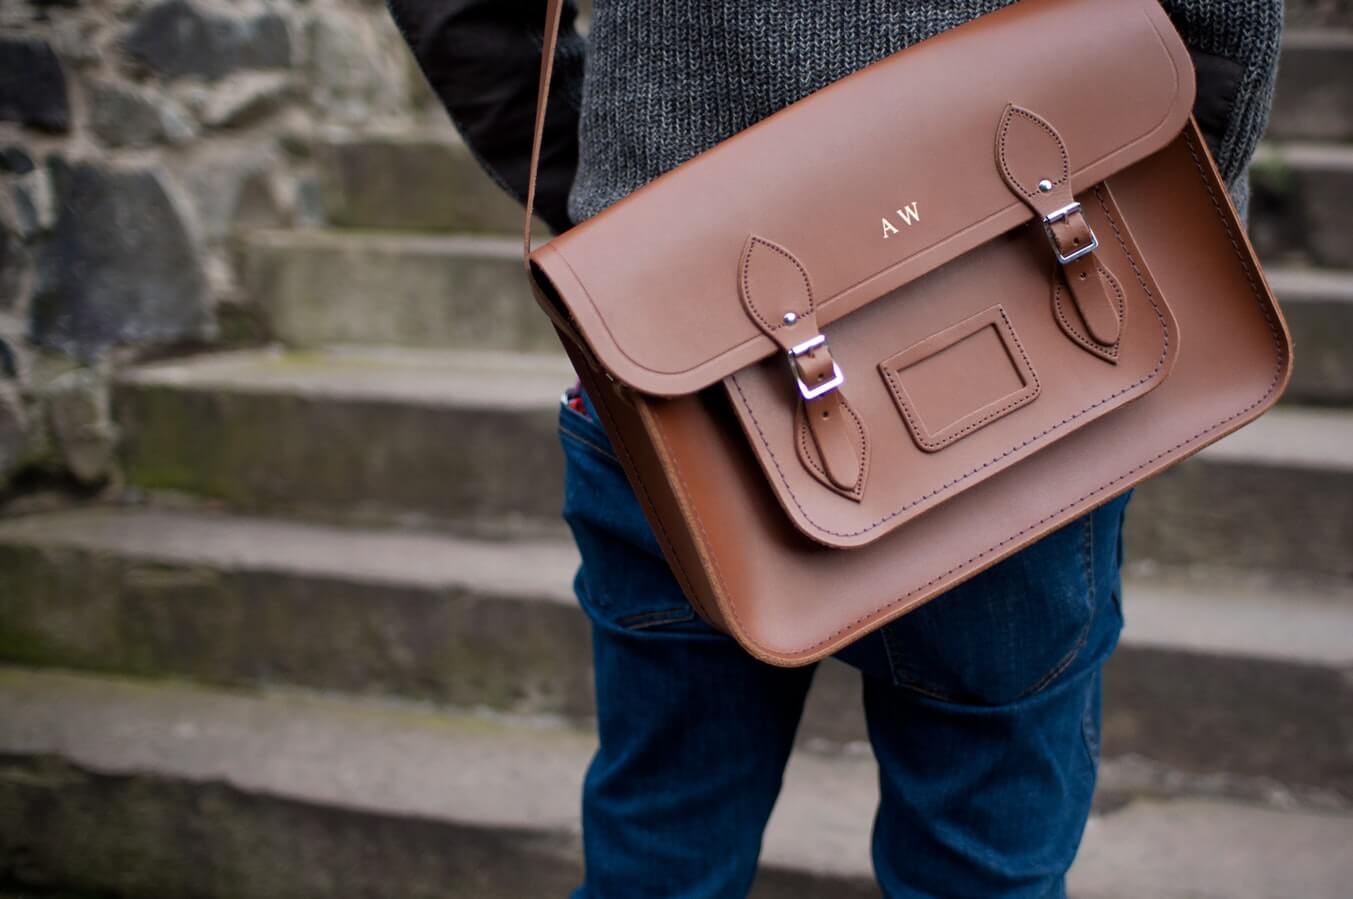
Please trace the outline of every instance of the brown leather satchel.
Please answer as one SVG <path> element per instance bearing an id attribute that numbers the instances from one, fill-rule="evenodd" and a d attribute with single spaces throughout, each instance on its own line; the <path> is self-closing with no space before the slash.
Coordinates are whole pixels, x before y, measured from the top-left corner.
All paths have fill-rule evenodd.
<path id="1" fill-rule="evenodd" d="M 799 666 L 832 653 L 1257 417 L 1276 401 L 1290 377 L 1291 338 L 1191 113 L 1195 80 L 1189 54 L 1157 0 L 1023 0 L 880 61 L 784 109 L 664 175 L 612 207 L 532 251 L 528 208 L 525 252 L 533 290 L 553 320 L 684 591 L 701 616 L 768 663 Z M 532 166 L 537 160 L 561 0 L 550 0 Z"/>

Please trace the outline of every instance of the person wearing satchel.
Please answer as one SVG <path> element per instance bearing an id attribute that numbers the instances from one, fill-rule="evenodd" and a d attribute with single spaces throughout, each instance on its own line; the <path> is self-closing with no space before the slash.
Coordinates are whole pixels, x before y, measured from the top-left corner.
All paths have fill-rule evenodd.
<path id="1" fill-rule="evenodd" d="M 1101 671 L 1121 632 L 1124 492 L 983 570 L 933 600 L 849 643 L 834 655 L 860 670 L 864 708 L 880 775 L 881 799 L 873 827 L 873 860 L 880 887 L 888 897 L 1061 897 L 1090 809 L 1097 769 Z M 575 897 L 745 897 L 755 875 L 762 833 L 779 789 L 815 666 L 769 666 L 698 615 L 671 567 L 587 391 L 568 389 L 558 415 L 566 468 L 564 514 L 583 557 L 574 590 L 592 622 L 600 746 L 587 774 L 582 801 L 586 878 Z M 788 2 L 595 0 L 590 36 L 579 36 L 571 6 L 560 22 L 550 107 L 540 145 L 534 209 L 556 233 L 592 218 L 649 182 L 796 101 L 891 54 L 1011 4 L 1006 0 Z M 388 0 L 391 13 L 457 128 L 490 175 L 519 200 L 526 198 L 545 0 Z M 1164 0 L 1189 49 L 1198 79 L 1193 112 L 1238 208 L 1246 206 L 1245 168 L 1268 118 L 1282 21 L 1281 0 Z M 912 224 L 900 209 L 888 235 Z"/>

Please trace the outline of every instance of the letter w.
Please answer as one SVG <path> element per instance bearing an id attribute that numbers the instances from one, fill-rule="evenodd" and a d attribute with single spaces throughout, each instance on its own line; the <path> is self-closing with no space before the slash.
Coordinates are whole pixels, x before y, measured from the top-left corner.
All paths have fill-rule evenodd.
<path id="1" fill-rule="evenodd" d="M 897 213 L 901 220 L 909 226 L 920 221 L 918 206 L 918 202 L 913 202 L 905 207 L 898 209 Z"/>

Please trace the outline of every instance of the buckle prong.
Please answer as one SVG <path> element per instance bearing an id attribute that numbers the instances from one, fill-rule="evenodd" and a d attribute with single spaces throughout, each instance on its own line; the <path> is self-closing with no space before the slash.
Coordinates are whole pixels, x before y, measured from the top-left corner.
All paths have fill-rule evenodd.
<path id="1" fill-rule="evenodd" d="M 1067 205 L 1046 215 L 1042 220 L 1045 232 L 1059 262 L 1064 265 L 1074 262 L 1098 249 L 1099 243 L 1093 229 L 1088 227 L 1091 239 L 1088 245 L 1080 248 L 1067 255 L 1063 255 L 1052 228 L 1055 223 L 1066 219 L 1071 215 L 1082 212 L 1082 206 L 1080 202 L 1074 201 Z"/>
<path id="2" fill-rule="evenodd" d="M 800 394 L 804 400 L 813 400 L 840 387 L 845 381 L 844 375 L 838 364 L 832 360 L 833 376 L 827 381 L 819 385 L 811 387 L 804 382 L 797 360 L 801 356 L 811 352 L 815 349 L 826 345 L 826 336 L 820 333 L 789 349 L 787 354 Z"/>

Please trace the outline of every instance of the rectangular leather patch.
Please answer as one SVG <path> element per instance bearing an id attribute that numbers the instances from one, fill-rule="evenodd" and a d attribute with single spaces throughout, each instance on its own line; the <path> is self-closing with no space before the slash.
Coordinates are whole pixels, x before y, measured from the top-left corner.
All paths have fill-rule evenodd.
<path id="1" fill-rule="evenodd" d="M 1033 401 L 1040 391 L 1039 382 L 1003 308 L 998 304 L 919 342 L 882 362 L 879 368 L 915 441 L 923 449 L 932 453 Z"/>

